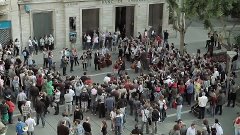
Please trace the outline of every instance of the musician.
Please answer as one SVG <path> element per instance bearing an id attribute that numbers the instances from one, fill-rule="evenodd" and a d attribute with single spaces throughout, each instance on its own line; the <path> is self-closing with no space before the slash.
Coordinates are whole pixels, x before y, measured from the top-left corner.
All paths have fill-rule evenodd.
<path id="1" fill-rule="evenodd" d="M 83 54 L 80 59 L 82 60 L 83 70 L 87 71 L 87 53 L 85 52 L 83 52 Z"/>

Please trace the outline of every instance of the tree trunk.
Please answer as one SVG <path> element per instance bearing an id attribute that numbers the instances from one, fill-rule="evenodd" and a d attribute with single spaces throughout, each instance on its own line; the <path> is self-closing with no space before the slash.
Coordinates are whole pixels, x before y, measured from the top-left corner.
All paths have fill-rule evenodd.
<path id="1" fill-rule="evenodd" d="M 184 45 L 185 38 L 185 34 L 184 31 L 180 31 L 179 34 L 180 32 L 180 54 L 183 55 L 185 50 Z"/>

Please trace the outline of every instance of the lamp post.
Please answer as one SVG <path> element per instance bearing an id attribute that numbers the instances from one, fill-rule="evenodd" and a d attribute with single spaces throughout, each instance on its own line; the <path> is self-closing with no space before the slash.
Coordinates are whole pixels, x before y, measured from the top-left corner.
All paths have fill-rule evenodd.
<path id="1" fill-rule="evenodd" d="M 227 72 L 228 70 L 227 75 L 227 87 L 226 94 L 228 97 L 228 94 L 230 86 L 230 80 L 231 72 L 232 58 L 238 54 L 234 51 L 227 51 L 227 55 L 229 56 L 228 68 Z"/>

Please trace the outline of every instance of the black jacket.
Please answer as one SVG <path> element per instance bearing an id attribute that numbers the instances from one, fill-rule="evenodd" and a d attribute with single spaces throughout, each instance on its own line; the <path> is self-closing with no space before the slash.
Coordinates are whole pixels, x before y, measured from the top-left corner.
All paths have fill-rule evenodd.
<path id="1" fill-rule="evenodd" d="M 160 116 L 159 113 L 159 111 L 155 109 L 154 109 L 152 113 L 152 121 L 158 121 Z"/>
<path id="2" fill-rule="evenodd" d="M 83 127 L 85 131 L 86 132 L 92 133 L 91 132 L 91 127 L 90 123 L 86 122 L 83 122 Z"/>
<path id="3" fill-rule="evenodd" d="M 35 110 L 37 114 L 38 112 L 39 114 L 44 113 L 45 109 L 45 105 L 43 101 L 37 101 L 35 106 Z"/>

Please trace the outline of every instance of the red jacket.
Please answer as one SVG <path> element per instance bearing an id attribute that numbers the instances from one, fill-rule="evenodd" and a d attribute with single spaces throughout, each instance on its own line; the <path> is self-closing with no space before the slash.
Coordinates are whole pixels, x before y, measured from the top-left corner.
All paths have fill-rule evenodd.
<path id="1" fill-rule="evenodd" d="M 6 101 L 6 103 L 9 107 L 8 113 L 9 112 L 10 113 L 14 112 L 15 108 L 15 106 L 13 102 L 11 101 Z"/>

